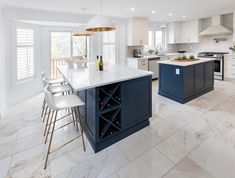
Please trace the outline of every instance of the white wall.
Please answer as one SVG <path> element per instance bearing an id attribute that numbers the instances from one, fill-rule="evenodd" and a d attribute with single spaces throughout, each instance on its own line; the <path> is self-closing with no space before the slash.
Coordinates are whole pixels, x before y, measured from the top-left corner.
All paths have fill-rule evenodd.
<path id="1" fill-rule="evenodd" d="M 12 105 L 22 101 L 23 100 L 33 96 L 41 92 L 41 71 L 44 70 L 49 74 L 50 72 L 50 31 L 67 31 L 65 30 L 71 31 L 75 30 L 71 27 L 60 27 L 40 25 L 32 25 L 36 28 L 37 48 L 37 64 L 36 75 L 34 79 L 29 82 L 26 82 L 15 86 L 12 82 L 12 74 L 15 72 L 12 69 L 13 60 L 12 53 L 12 26 L 20 22 L 24 21 L 33 21 L 48 22 L 71 23 L 77 23 L 86 24 L 92 16 L 88 15 L 64 13 L 48 11 L 34 10 L 8 7 L 4 9 L 4 15 L 6 23 L 5 28 L 5 35 L 8 40 L 5 42 L 6 50 L 6 77 L 6 85 L 7 91 L 6 96 L 8 105 Z M 114 22 L 118 25 L 117 32 L 117 60 L 119 64 L 125 64 L 126 52 L 126 30 L 127 20 L 119 18 L 114 18 Z M 101 53 L 102 46 L 100 35 L 96 35 L 93 37 L 91 37 L 90 46 L 91 55 L 91 59 L 96 59 L 96 55 Z"/>
<path id="2" fill-rule="evenodd" d="M 3 16 L 2 9 L 3 8 L 1 4 L 0 5 L 0 40 L 1 38 L 0 43 L 0 114 L 3 115 L 5 110 L 6 105 L 5 96 L 5 58 L 4 41 L 4 20 Z"/>

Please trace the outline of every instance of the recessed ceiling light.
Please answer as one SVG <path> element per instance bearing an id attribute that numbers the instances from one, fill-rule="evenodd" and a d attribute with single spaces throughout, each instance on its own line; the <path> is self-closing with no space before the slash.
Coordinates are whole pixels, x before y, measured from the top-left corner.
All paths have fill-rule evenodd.
<path id="1" fill-rule="evenodd" d="M 129 9 L 132 11 L 135 11 L 135 8 L 133 7 Z"/>
<path id="2" fill-rule="evenodd" d="M 153 9 L 152 14 L 155 14 L 157 12 L 154 10 Z"/>
<path id="3" fill-rule="evenodd" d="M 167 15 L 171 16 L 174 14 L 170 13 Z"/>
<path id="4" fill-rule="evenodd" d="M 182 18 L 186 18 L 186 15 L 183 15 Z"/>

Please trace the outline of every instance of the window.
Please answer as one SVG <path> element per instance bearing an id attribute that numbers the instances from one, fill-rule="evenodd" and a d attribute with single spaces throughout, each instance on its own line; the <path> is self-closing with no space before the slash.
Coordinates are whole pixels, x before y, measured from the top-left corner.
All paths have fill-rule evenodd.
<path id="1" fill-rule="evenodd" d="M 148 37 L 149 37 L 148 41 L 148 45 L 145 46 L 145 51 L 154 50 L 163 50 L 165 49 L 165 45 L 164 36 L 165 36 L 163 31 L 149 31 L 149 33 Z"/>
<path id="2" fill-rule="evenodd" d="M 60 77 L 60 74 L 57 69 L 57 66 L 64 64 L 69 60 L 73 59 L 76 60 L 80 60 L 84 58 L 82 57 L 87 57 L 88 60 L 89 58 L 88 54 L 89 52 L 89 37 L 81 36 L 73 36 L 73 33 L 69 32 L 51 32 L 51 76 L 54 77 Z"/>
<path id="3" fill-rule="evenodd" d="M 115 31 L 110 31 L 108 32 L 104 32 L 103 35 L 103 57 L 104 61 L 106 61 L 108 63 L 114 64 L 116 63 L 115 59 L 116 61 L 116 50 L 115 43 L 116 41 L 115 37 L 116 39 Z"/>
<path id="4" fill-rule="evenodd" d="M 71 32 L 52 32 L 51 35 L 51 57 L 54 58 L 68 58 L 85 56 L 87 55 L 88 47 L 87 40 L 88 42 L 87 37 L 81 36 L 73 36 Z"/>
<path id="5" fill-rule="evenodd" d="M 17 81 L 21 81 L 26 80 L 33 77 L 35 72 L 34 71 L 34 65 L 35 55 L 34 57 L 35 52 L 34 39 L 34 29 L 30 28 L 16 28 L 16 69 L 17 73 L 16 75 Z"/>

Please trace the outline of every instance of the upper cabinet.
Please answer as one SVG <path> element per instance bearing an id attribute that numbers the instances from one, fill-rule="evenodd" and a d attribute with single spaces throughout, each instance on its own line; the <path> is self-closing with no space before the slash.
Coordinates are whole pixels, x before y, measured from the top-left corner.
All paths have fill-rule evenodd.
<path id="1" fill-rule="evenodd" d="M 133 18 L 129 20 L 128 25 L 128 45 L 132 46 L 137 45 L 147 45 L 148 43 L 148 39 L 149 23 L 148 19 L 144 18 Z"/>
<path id="2" fill-rule="evenodd" d="M 194 20 L 194 21 L 176 22 L 175 22 L 168 24 L 168 44 L 172 44 L 189 43 L 199 43 L 199 28 L 200 28 L 199 24 L 199 20 Z"/>
<path id="3" fill-rule="evenodd" d="M 181 36 L 180 31 L 181 31 L 180 27 L 180 23 L 176 22 L 168 24 L 168 43 L 171 44 L 176 44 L 180 42 Z"/>
<path id="4" fill-rule="evenodd" d="M 234 10 L 233 17 L 233 40 L 235 43 L 235 12 Z"/>

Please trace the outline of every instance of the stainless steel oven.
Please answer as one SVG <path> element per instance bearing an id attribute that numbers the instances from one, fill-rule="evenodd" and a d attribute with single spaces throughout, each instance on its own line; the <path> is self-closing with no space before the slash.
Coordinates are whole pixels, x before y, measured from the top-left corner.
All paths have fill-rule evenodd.
<path id="1" fill-rule="evenodd" d="M 198 54 L 198 57 L 203 58 L 210 58 L 214 59 L 214 78 L 218 80 L 224 80 L 224 54 L 228 54 L 226 53 L 210 52 L 202 52 Z"/>

